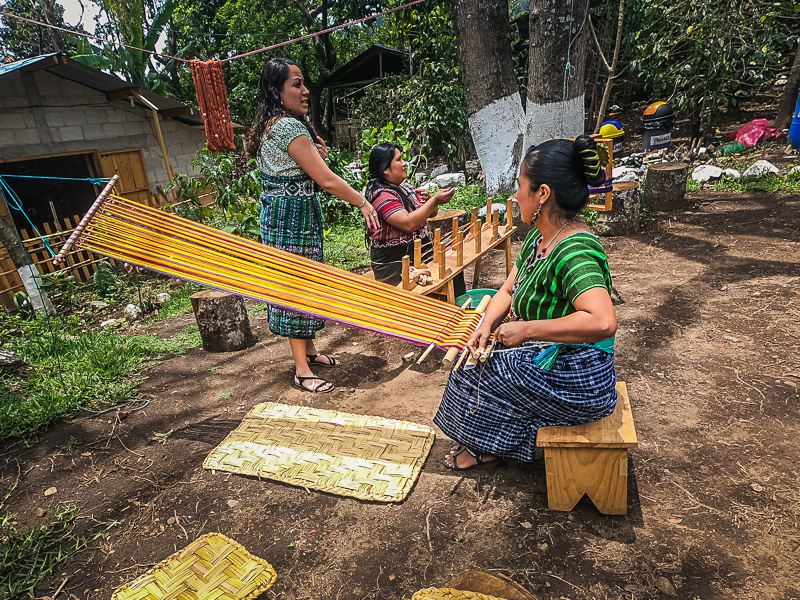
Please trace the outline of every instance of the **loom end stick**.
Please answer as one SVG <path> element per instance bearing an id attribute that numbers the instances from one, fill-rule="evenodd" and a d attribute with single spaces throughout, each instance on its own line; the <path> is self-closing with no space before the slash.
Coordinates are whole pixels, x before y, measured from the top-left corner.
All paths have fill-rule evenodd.
<path id="1" fill-rule="evenodd" d="M 119 175 L 115 174 L 108 182 L 72 233 L 57 255 L 53 258 L 53 262 L 57 265 L 64 262 L 67 253 L 75 243 L 86 227 L 89 221 L 94 215 L 100 206 L 106 199 L 113 189 L 116 184 L 119 180 Z"/>
<path id="2" fill-rule="evenodd" d="M 430 353 L 433 349 L 435 347 L 435 343 L 431 343 L 420 356 L 416 362 L 417 365 L 421 364 Z"/>
<path id="3" fill-rule="evenodd" d="M 448 350 L 442 362 L 446 366 L 451 366 L 456 357 L 458 353 L 458 348 L 453 347 Z"/>
<path id="4" fill-rule="evenodd" d="M 465 347 L 462 351 L 462 352 L 456 364 L 455 369 L 456 370 L 460 367 L 462 363 L 468 352 L 467 348 Z"/>

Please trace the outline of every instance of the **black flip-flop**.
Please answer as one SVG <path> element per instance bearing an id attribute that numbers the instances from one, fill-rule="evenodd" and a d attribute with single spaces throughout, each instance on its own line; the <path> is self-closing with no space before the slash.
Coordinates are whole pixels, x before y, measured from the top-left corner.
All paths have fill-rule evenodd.
<path id="1" fill-rule="evenodd" d="M 307 354 L 306 356 L 309 364 L 326 368 L 330 368 L 340 366 L 341 362 L 334 358 L 328 355 L 321 353 L 315 354 Z M 328 362 L 323 362 L 317 359 L 320 357 L 324 357 Z"/>
<path id="2" fill-rule="evenodd" d="M 482 460 L 483 454 L 477 452 L 462 444 L 448 455 L 452 456 L 452 460 L 453 464 L 451 465 L 446 462 L 446 456 L 442 460 L 442 464 L 447 468 L 454 471 L 465 471 L 486 464 L 499 462 L 500 458 L 494 457 L 489 460 Z M 468 467 L 458 467 L 457 457 L 464 452 L 466 452 L 475 459 L 477 463 Z"/>
<path id="3" fill-rule="evenodd" d="M 300 376 L 296 374 L 294 375 L 293 385 L 305 391 L 313 393 L 328 393 L 334 390 L 335 386 L 323 378 L 314 376 Z M 303 385 L 303 382 L 308 380 L 317 380 L 321 382 L 317 385 L 312 384 L 311 388 Z M 321 390 L 319 388 L 324 386 L 327 384 L 331 386 L 327 389 Z"/>

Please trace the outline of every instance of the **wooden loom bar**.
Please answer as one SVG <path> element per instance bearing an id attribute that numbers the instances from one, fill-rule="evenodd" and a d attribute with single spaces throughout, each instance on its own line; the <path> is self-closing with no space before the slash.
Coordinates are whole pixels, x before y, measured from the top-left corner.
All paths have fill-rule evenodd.
<path id="1" fill-rule="evenodd" d="M 71 247 L 83 232 L 86 226 L 102 203 L 106 200 L 119 179 L 119 175 L 116 173 L 106 185 L 97 198 L 73 232 L 67 241 L 53 260 L 56 263 L 64 262 L 66 253 Z"/>

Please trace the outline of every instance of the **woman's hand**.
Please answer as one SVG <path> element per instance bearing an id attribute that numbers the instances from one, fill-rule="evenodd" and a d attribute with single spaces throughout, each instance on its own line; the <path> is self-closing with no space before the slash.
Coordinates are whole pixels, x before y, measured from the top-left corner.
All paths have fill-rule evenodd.
<path id="1" fill-rule="evenodd" d="M 507 346 L 518 346 L 529 339 L 525 330 L 528 322 L 523 321 L 513 321 L 502 324 L 496 329 L 496 341 Z"/>
<path id="2" fill-rule="evenodd" d="M 444 204 L 450 201 L 455 193 L 455 188 L 446 188 L 439 191 L 433 196 L 433 200 L 439 205 Z"/>
<path id="3" fill-rule="evenodd" d="M 370 202 L 365 202 L 359 209 L 364 217 L 368 228 L 377 229 L 380 225 L 380 221 L 377 212 L 373 206 Z"/>
<path id="4" fill-rule="evenodd" d="M 425 189 L 417 189 L 416 191 L 419 199 L 422 203 L 427 202 L 430 198 L 430 194 L 429 190 Z"/>
<path id="5" fill-rule="evenodd" d="M 317 136 L 316 139 L 315 145 L 319 153 L 323 160 L 327 158 L 329 154 L 329 150 L 325 143 L 321 137 Z"/>
<path id="6" fill-rule="evenodd" d="M 483 325 L 472 333 L 468 340 L 466 345 L 472 355 L 474 355 L 479 350 L 483 352 L 490 337 L 491 331 L 488 325 Z"/>

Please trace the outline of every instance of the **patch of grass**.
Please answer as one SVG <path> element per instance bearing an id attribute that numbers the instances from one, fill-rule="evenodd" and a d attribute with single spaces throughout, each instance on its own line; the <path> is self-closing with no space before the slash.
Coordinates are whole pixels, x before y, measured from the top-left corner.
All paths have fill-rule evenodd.
<path id="1" fill-rule="evenodd" d="M 720 179 L 714 183 L 712 189 L 716 191 L 730 191 L 738 193 L 765 192 L 770 193 L 781 191 L 796 193 L 800 192 L 800 173 L 794 173 L 784 177 L 773 173 L 769 173 L 757 178 L 742 178 L 735 180 L 727 178 Z"/>
<path id="2" fill-rule="evenodd" d="M 137 386 L 143 381 L 142 370 L 161 356 L 181 354 L 188 347 L 200 344 L 199 335 L 187 331 L 171 340 L 163 340 L 153 336 L 121 336 L 107 330 L 96 332 L 87 331 L 83 322 L 76 317 L 55 317 L 27 320 L 5 313 L 0 313 L 0 337 L 8 341 L 4 347 L 34 366 L 26 379 L 10 375 L 0 376 L 0 439 L 17 438 L 32 440 L 36 434 L 57 419 L 71 417 L 83 408 L 94 410 L 115 406 L 136 397 Z"/>
<path id="3" fill-rule="evenodd" d="M 332 266 L 347 270 L 352 270 L 356 268 L 370 265 L 369 253 L 365 245 L 365 230 L 363 222 L 358 225 L 352 225 L 340 224 L 325 232 L 324 245 L 325 263 Z"/>
<path id="4" fill-rule="evenodd" d="M 259 315 L 267 313 L 268 309 L 268 305 L 265 303 L 258 303 L 248 308 L 248 314 L 253 315 Z"/>
<path id="5" fill-rule="evenodd" d="M 687 178 L 686 189 L 687 192 L 692 192 L 699 191 L 702 187 L 701 183 L 691 178 L 691 176 Z"/>
<path id="6" fill-rule="evenodd" d="M 74 523 L 77 507 L 73 506 L 59 506 L 50 520 L 43 525 L 20 532 L 16 526 L 14 515 L 7 512 L 0 516 L 0 597 L 13 598 L 27 593 L 33 598 L 35 588 L 44 577 L 53 573 L 57 565 L 85 546 L 85 541 L 74 534 Z"/>
<path id="7" fill-rule="evenodd" d="M 204 288 L 198 285 L 191 283 L 187 283 L 169 293 L 171 296 L 169 300 L 159 307 L 157 314 L 150 318 L 148 324 L 165 319 L 186 314 L 192 311 L 190 296 Z"/>

